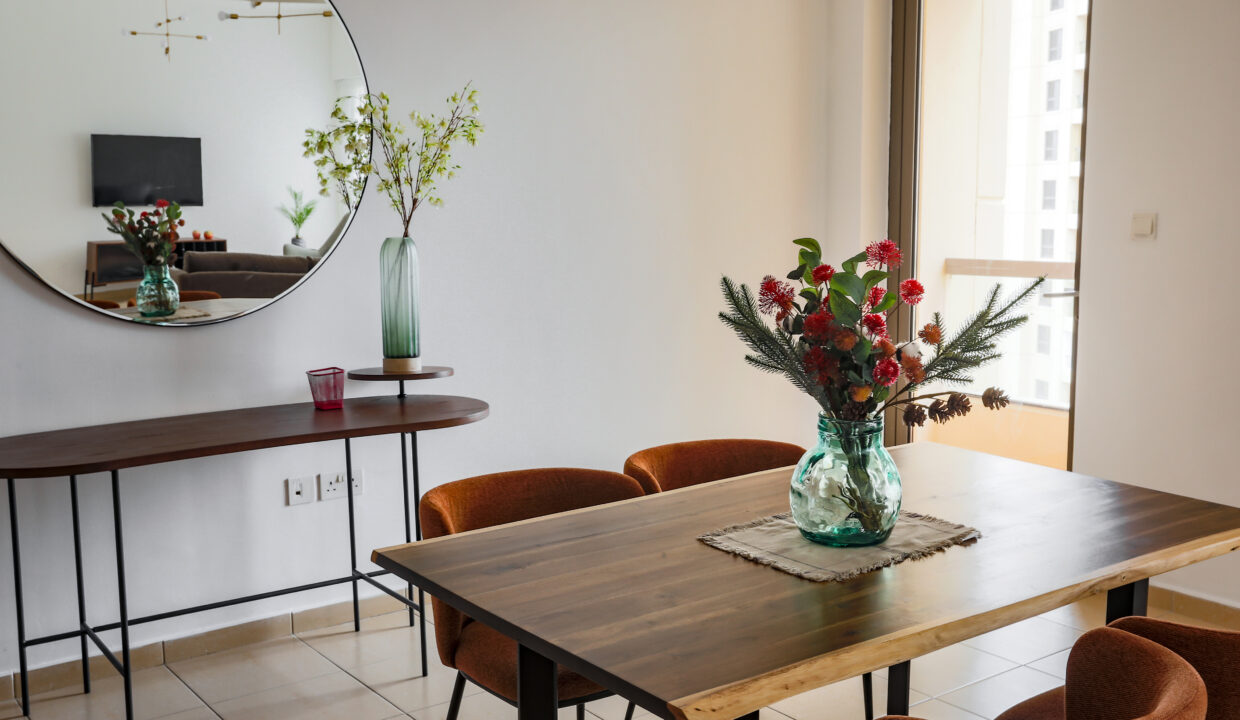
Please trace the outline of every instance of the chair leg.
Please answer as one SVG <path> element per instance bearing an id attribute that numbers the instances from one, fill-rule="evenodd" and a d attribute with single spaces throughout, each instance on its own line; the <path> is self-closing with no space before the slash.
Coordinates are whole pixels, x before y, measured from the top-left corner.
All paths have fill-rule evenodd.
<path id="1" fill-rule="evenodd" d="M 458 671 L 453 688 L 446 720 L 457 720 L 462 700 L 465 682 L 465 677 L 462 673 Z"/>
<path id="2" fill-rule="evenodd" d="M 635 704 L 630 701 L 627 708 L 625 716 L 625 720 L 632 720 L 635 710 Z"/>
<path id="3" fill-rule="evenodd" d="M 874 720 L 873 703 L 873 682 L 871 673 L 865 673 L 862 678 L 863 687 L 864 707 L 865 720 Z"/>
<path id="4" fill-rule="evenodd" d="M 576 706 L 576 716 L 577 720 L 585 720 L 585 703 L 581 703 Z"/>

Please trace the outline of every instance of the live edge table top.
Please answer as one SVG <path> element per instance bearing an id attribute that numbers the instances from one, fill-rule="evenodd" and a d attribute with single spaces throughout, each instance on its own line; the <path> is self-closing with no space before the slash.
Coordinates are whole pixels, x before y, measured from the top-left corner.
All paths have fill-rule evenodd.
<path id="1" fill-rule="evenodd" d="M 375 551 L 375 562 L 559 664 L 576 671 L 663 716 L 678 718 L 733 718 L 806 690 L 901 662 L 1098 593 L 1240 548 L 1240 509 L 931 443 L 919 443 L 892 449 L 903 478 L 906 509 L 970 525 L 982 531 L 981 541 L 837 583 L 813 583 L 714 549 L 696 540 L 699 534 L 787 510 L 790 467 L 593 508 Z"/>
<path id="2" fill-rule="evenodd" d="M 465 397 L 437 395 L 411 395 L 404 397 L 370 397 L 346 399 L 341 410 L 317 411 L 312 403 L 269 406 L 100 425 L 0 438 L 0 478 L 40 478 L 99 472 L 186 459 L 313 442 L 451 427 L 479 421 L 489 414 L 489 406 L 481 400 Z"/>

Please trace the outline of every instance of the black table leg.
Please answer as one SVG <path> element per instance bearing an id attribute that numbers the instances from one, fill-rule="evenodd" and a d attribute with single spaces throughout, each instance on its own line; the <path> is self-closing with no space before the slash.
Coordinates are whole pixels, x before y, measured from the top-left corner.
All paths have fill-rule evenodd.
<path id="1" fill-rule="evenodd" d="M 523 645 L 519 645 L 518 656 L 518 720 L 555 720 L 557 716 L 558 700 L 557 668 L 555 663 Z"/>
<path id="2" fill-rule="evenodd" d="M 127 601 L 123 543 L 122 521 L 118 471 L 112 470 L 111 475 L 113 501 L 115 544 L 118 579 L 119 618 L 122 643 L 122 657 L 121 661 L 126 711 L 126 720 L 133 720 L 132 667 L 130 653 L 129 623 Z"/>
<path id="3" fill-rule="evenodd" d="M 7 487 L 11 532 L 11 544 L 16 612 L 21 698 L 23 715 L 30 716 L 30 704 L 28 684 L 28 672 L 24 617 L 24 606 L 20 557 L 18 524 L 15 493 L 15 479 L 7 478 Z"/>
<path id="4" fill-rule="evenodd" d="M 418 541 L 422 540 L 422 533 L 420 525 L 420 473 L 416 431 L 409 434 L 410 439 L 413 491 L 414 536 Z M 419 587 L 418 593 L 420 647 L 422 676 L 428 676 L 428 658 L 426 624 L 427 601 L 424 593 Z M 407 519 L 406 524 L 407 538 L 409 530 Z M 410 584 L 410 599 L 412 599 L 412 588 Z M 407 501 L 406 508 L 410 506 Z"/>
<path id="5" fill-rule="evenodd" d="M 410 502 L 408 461 L 408 450 L 405 444 L 405 433 L 400 433 L 400 438 L 402 462 L 402 486 L 404 505 L 405 543 L 412 542 L 412 532 Z M 414 607 L 408 606 L 409 626 L 414 626 L 416 619 Z M 406 594 L 409 599 L 413 600 L 413 587 L 411 583 L 406 584 Z"/>
<path id="6" fill-rule="evenodd" d="M 1110 623 L 1120 618 L 1134 615 L 1143 616 L 1147 614 L 1149 583 L 1148 578 L 1109 590 L 1107 596 L 1106 623 Z"/>
<path id="7" fill-rule="evenodd" d="M 71 474 L 70 478 L 71 512 L 73 527 L 74 555 L 79 622 L 79 629 L 87 625 L 86 616 L 81 543 L 80 521 L 77 484 L 77 477 Z M 91 684 L 87 643 L 88 639 L 84 631 L 80 637 L 81 663 L 82 680 L 84 693 L 91 693 Z"/>
<path id="8" fill-rule="evenodd" d="M 738 718 L 738 720 L 759 720 L 760 714 L 760 710 L 754 711 Z"/>
<path id="9" fill-rule="evenodd" d="M 351 441 L 346 437 L 345 442 L 346 470 L 346 489 L 349 532 L 349 540 L 352 594 L 353 606 L 353 619 L 355 632 L 360 632 L 360 611 L 358 581 L 356 577 L 357 571 L 356 535 L 355 530 L 352 463 L 351 458 Z"/>
<path id="10" fill-rule="evenodd" d="M 910 687 L 911 661 L 907 661 L 891 666 L 888 671 L 887 704 L 886 711 L 888 715 L 907 715 L 909 711 L 910 697 Z"/>
<path id="11" fill-rule="evenodd" d="M 865 720 L 874 720 L 873 699 L 873 681 L 871 673 L 866 673 L 862 676 L 863 692 L 864 714 Z"/>

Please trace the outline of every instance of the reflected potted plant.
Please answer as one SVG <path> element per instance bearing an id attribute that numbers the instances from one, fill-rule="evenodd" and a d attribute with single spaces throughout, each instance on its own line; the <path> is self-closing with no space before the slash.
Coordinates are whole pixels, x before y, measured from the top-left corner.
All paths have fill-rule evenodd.
<path id="1" fill-rule="evenodd" d="M 142 317 L 165 317 L 174 314 L 179 306 L 179 289 L 170 274 L 170 269 L 176 258 L 176 244 L 179 238 L 178 228 L 186 225 L 179 204 L 159 198 L 153 210 L 136 213 L 121 202 L 116 202 L 110 213 L 103 214 L 108 231 L 120 236 L 128 250 L 143 261 L 143 277 L 136 290 L 136 305 Z"/>
<path id="2" fill-rule="evenodd" d="M 317 202 L 313 200 L 305 202 L 302 193 L 289 187 L 288 191 L 292 200 L 292 207 L 282 205 L 278 209 L 291 223 L 295 230 L 295 235 L 290 241 L 294 246 L 305 247 L 305 243 L 300 234 L 302 228 L 314 212 Z"/>
<path id="3" fill-rule="evenodd" d="M 718 315 L 752 351 L 744 359 L 759 370 L 781 374 L 819 403 L 818 444 L 803 456 L 793 475 L 790 490 L 791 516 L 805 538 L 819 543 L 838 546 L 873 545 L 887 540 L 898 518 L 902 495 L 899 471 L 883 444 L 884 413 L 894 408 L 908 426 L 923 426 L 927 419 L 940 424 L 972 411 L 970 396 L 953 390 L 922 392 L 928 385 L 970 384 L 973 370 L 999 358 L 997 339 L 1025 323 L 1028 317 L 1015 312 L 1044 280 L 1040 279 L 1004 300 L 996 283 L 983 306 L 948 338 L 939 312 L 918 331 L 918 339 L 898 345 L 889 337 L 887 319 L 901 305 L 916 305 L 924 299 L 924 286 L 915 279 L 906 279 L 891 291 L 885 285 L 903 258 L 892 240 L 877 241 L 836 268 L 822 262 L 820 243 L 808 237 L 794 241 L 800 248 L 797 267 L 782 280 L 766 275 L 755 298 L 750 288 L 723 277 L 721 286 L 728 309 Z M 998 388 L 988 388 L 980 398 L 986 409 L 997 410 L 1009 404 L 1007 396 Z"/>

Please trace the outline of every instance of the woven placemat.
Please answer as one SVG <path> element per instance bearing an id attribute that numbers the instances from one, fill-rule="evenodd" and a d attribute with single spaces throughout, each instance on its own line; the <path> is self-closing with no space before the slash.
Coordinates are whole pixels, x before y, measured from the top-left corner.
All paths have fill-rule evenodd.
<path id="1" fill-rule="evenodd" d="M 697 537 L 701 541 L 710 546 L 809 580 L 820 582 L 849 580 L 860 575 L 905 561 L 925 557 L 953 546 L 973 542 L 982 536 L 975 528 L 908 511 L 902 511 L 889 539 L 879 545 L 856 547 L 833 547 L 811 542 L 803 537 L 787 512 L 728 527 Z"/>

